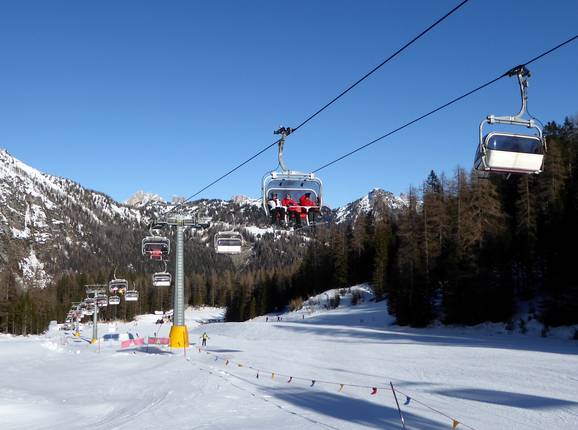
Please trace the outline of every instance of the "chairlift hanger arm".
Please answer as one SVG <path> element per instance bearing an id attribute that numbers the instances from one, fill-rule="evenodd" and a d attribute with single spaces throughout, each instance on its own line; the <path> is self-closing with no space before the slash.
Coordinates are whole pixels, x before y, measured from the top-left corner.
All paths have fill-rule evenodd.
<path id="1" fill-rule="evenodd" d="M 487 122 L 491 124 L 495 123 L 499 124 L 518 125 L 525 126 L 529 128 L 536 127 L 534 119 L 525 119 L 523 118 L 527 111 L 528 93 L 527 95 L 528 79 L 531 75 L 529 69 L 524 65 L 518 65 L 505 73 L 505 76 L 512 77 L 517 76 L 520 89 L 521 105 L 520 111 L 515 116 L 497 116 L 491 115 L 487 117 Z"/>
<path id="2" fill-rule="evenodd" d="M 284 172 L 289 171 L 284 162 L 283 155 L 283 149 L 286 137 L 290 135 L 294 130 L 290 127 L 281 127 L 273 133 L 276 135 L 282 135 L 278 141 L 278 161 L 279 165 Z"/>
<path id="3" fill-rule="evenodd" d="M 489 115 L 482 124 L 483 127 L 483 123 L 512 125 L 524 126 L 528 128 L 537 128 L 541 137 L 542 134 L 541 129 L 536 124 L 535 120 L 531 118 L 527 119 L 523 118 L 527 111 L 527 106 L 528 96 L 527 92 L 528 84 L 528 79 L 531 75 L 529 69 L 524 65 L 518 65 L 504 74 L 510 77 L 517 76 L 520 89 L 521 105 L 520 111 L 516 115 L 510 116 L 501 116 Z"/>

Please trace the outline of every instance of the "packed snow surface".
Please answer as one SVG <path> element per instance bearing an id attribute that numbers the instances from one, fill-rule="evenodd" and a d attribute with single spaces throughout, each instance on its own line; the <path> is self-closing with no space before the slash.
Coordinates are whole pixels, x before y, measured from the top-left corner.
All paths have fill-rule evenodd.
<path id="1" fill-rule="evenodd" d="M 79 340 L 55 329 L 42 336 L 18 337 L 0 336 L 0 364 L 2 371 L 0 390 L 1 429 L 155 429 L 164 428 L 203 429 L 319 429 L 402 428 L 392 392 L 385 389 L 391 381 L 398 390 L 412 398 L 397 394 L 407 429 L 452 429 L 453 419 L 460 422 L 456 428 L 493 429 L 578 429 L 578 341 L 506 333 L 491 325 L 474 328 L 442 328 L 410 329 L 393 325 L 393 319 L 387 314 L 385 302 L 373 303 L 369 289 L 360 287 L 342 292 L 338 308 L 328 309 L 338 290 L 333 290 L 308 300 L 302 309 L 289 313 L 264 316 L 245 323 L 209 323 L 221 319 L 224 311 L 214 308 L 188 309 L 186 316 L 192 347 L 185 351 L 143 346 L 123 348 L 114 343 L 88 344 L 92 329 L 87 323 Z M 100 335 L 114 331 L 167 336 L 170 326 L 157 324 L 160 315 L 144 315 L 129 323 L 101 324 Z M 206 331 L 209 336 L 207 349 L 198 349 L 201 334 Z M 353 305 L 351 292 L 356 292 L 357 305 Z M 424 407 L 420 401 L 444 415 Z M 370 387 L 379 388 L 372 396 Z"/>

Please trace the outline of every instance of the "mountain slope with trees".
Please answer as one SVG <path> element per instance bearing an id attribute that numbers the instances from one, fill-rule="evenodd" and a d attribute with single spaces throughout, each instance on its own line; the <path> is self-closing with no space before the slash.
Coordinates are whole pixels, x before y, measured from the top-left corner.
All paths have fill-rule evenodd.
<path id="1" fill-rule="evenodd" d="M 538 176 L 482 176 L 459 167 L 451 177 L 431 171 L 420 188 L 412 188 L 401 199 L 379 189 L 332 213 L 332 222 L 310 231 L 288 234 L 267 230 L 268 223 L 257 201 L 239 197 L 227 202 L 215 199 L 190 202 L 183 209 L 210 217 L 214 224 L 206 231 L 188 233 L 185 247 L 186 301 L 195 305 L 227 306 L 227 319 L 237 321 L 298 304 L 310 295 L 363 282 L 372 282 L 378 298 L 388 298 L 388 306 L 400 325 L 424 326 L 434 320 L 460 324 L 474 324 L 486 321 L 510 321 L 520 300 L 532 300 L 542 321 L 549 326 L 578 323 L 578 282 L 574 273 L 578 232 L 578 122 L 568 119 L 561 125 L 549 123 L 545 129 L 549 146 L 543 173 Z M 106 283 L 115 275 L 128 279 L 140 293 L 140 301 L 107 308 L 105 318 L 131 318 L 134 314 L 171 309 L 171 289 L 152 288 L 150 274 L 164 268 L 158 263 L 146 262 L 140 254 L 140 240 L 147 234 L 146 223 L 175 205 L 142 194 L 131 206 L 119 204 L 103 194 L 84 189 L 71 181 L 39 173 L 2 152 L 0 182 L 1 215 L 0 244 L 0 331 L 16 333 L 40 332 L 51 319 L 63 320 L 71 302 L 83 299 L 85 283 Z M 241 259 L 215 254 L 211 243 L 214 232 L 234 226 L 243 232 L 248 245 Z"/>
<path id="2" fill-rule="evenodd" d="M 578 279 L 575 274 L 576 248 L 578 241 L 578 123 L 567 118 L 562 125 L 550 123 L 545 127 L 548 149 L 543 173 L 538 176 L 519 175 L 498 175 L 486 176 L 458 168 L 451 178 L 431 172 L 419 189 L 411 188 L 406 198 L 408 202 L 397 211 L 373 210 L 351 222 L 337 224 L 318 231 L 310 243 L 303 261 L 295 273 L 283 281 L 285 286 L 276 292 L 283 295 L 281 302 L 288 303 L 331 288 L 337 288 L 365 281 L 372 281 L 377 295 L 388 298 L 389 308 L 399 324 L 425 326 L 436 318 L 446 323 L 475 324 L 486 321 L 510 321 L 516 309 L 516 304 L 523 300 L 531 300 L 537 304 L 537 313 L 545 325 L 578 324 Z M 236 320 L 252 317 L 246 311 L 248 303 L 259 302 L 259 293 L 249 294 L 243 292 L 232 304 L 235 309 L 229 309 L 229 317 Z"/>

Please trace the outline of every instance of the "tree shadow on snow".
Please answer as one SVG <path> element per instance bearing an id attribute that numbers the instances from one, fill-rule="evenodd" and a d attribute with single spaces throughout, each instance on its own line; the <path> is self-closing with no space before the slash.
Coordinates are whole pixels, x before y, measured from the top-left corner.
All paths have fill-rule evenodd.
<path id="1" fill-rule="evenodd" d="M 295 389 L 265 389 L 271 396 L 300 408 L 304 409 L 336 419 L 374 428 L 401 428 L 399 413 L 396 408 L 342 395 L 319 391 Z M 448 426 L 447 422 L 439 422 L 407 412 L 403 411 L 405 421 L 408 428 L 416 428 L 434 430 L 447 430 Z"/>
<path id="2" fill-rule="evenodd" d="M 287 324 L 278 326 L 278 328 L 302 333 L 307 333 L 330 337 L 338 337 L 343 342 L 357 343 L 361 340 L 367 343 L 392 344 L 429 344 L 441 346 L 488 348 L 533 351 L 574 355 L 578 354 L 578 348 L 576 344 L 556 339 L 546 339 L 529 337 L 502 335 L 490 335 L 477 332 L 475 336 L 456 333 L 449 329 L 447 333 L 432 333 L 435 329 L 392 328 L 376 329 L 366 328 L 362 329 L 353 327 L 312 324 Z"/>
<path id="3" fill-rule="evenodd" d="M 503 391 L 483 389 L 450 389 L 434 391 L 435 393 L 449 397 L 476 401 L 481 402 L 526 409 L 550 409 L 568 406 L 578 408 L 578 402 L 568 400 L 532 395 Z"/>
<path id="4" fill-rule="evenodd" d="M 345 325 L 349 327 L 370 328 L 377 328 L 394 323 L 395 319 L 387 313 L 385 306 L 376 308 L 372 303 L 371 305 L 357 305 L 355 308 L 355 313 L 350 313 L 339 308 L 322 314 L 307 316 L 304 320 L 298 317 L 285 320 L 288 322 L 293 322 L 305 324 L 326 324 Z"/>

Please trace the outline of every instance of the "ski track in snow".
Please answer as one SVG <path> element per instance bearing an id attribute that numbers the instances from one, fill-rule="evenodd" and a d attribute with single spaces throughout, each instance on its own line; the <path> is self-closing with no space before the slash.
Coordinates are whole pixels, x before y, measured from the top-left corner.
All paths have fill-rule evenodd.
<path id="1" fill-rule="evenodd" d="M 73 339 L 56 330 L 41 336 L 20 337 L 0 336 L 0 364 L 3 375 L 0 391 L 0 421 L 2 430 L 55 429 L 157 429 L 163 427 L 190 429 L 323 429 L 400 428 L 399 416 L 391 392 L 382 388 L 373 397 L 366 388 L 345 387 L 343 393 L 322 381 L 385 387 L 391 380 L 400 391 L 415 398 L 407 406 L 403 395 L 399 395 L 407 429 L 451 429 L 451 420 L 419 405 L 417 399 L 457 419 L 476 429 L 578 429 L 578 343 L 574 341 L 501 333 L 493 325 L 471 328 L 434 327 L 420 330 L 394 326 L 384 303 L 364 302 L 353 307 L 347 293 L 336 310 L 323 308 L 338 290 L 332 290 L 306 301 L 302 310 L 276 316 L 262 317 L 243 323 L 200 323 L 222 317 L 222 310 L 213 308 L 187 309 L 186 317 L 191 344 L 196 344 L 203 330 L 210 335 L 208 350 L 199 352 L 195 345 L 186 353 L 154 347 L 121 348 L 117 345 L 89 345 L 91 327 L 85 327 L 82 339 Z M 151 335 L 168 336 L 169 326 L 155 326 L 156 315 L 143 315 L 134 322 L 98 325 L 101 335 L 110 330 Z M 279 373 L 318 380 L 314 387 L 299 379 L 288 383 Z M 371 296 L 367 288 L 357 288 L 366 300 Z M 259 379 L 250 367 L 261 369 Z M 278 372 L 274 379 L 268 371 Z"/>

